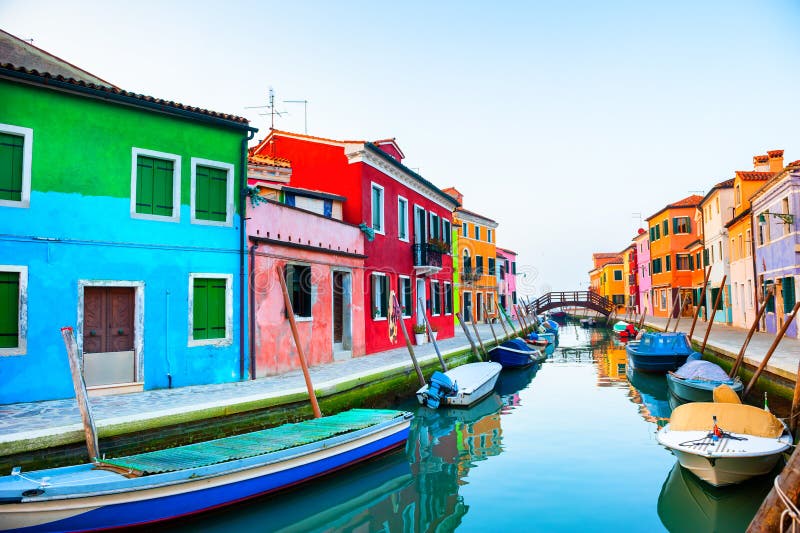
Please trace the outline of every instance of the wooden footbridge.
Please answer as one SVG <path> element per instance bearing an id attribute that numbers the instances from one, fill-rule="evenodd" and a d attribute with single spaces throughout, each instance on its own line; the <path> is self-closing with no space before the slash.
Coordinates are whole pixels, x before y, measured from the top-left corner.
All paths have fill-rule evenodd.
<path id="1" fill-rule="evenodd" d="M 596 311 L 604 316 L 608 316 L 614 311 L 616 307 L 612 301 L 592 291 L 566 291 L 562 292 L 550 292 L 543 295 L 533 301 L 529 301 L 526 306 L 528 311 L 537 314 L 553 308 L 572 307 L 582 307 Z"/>

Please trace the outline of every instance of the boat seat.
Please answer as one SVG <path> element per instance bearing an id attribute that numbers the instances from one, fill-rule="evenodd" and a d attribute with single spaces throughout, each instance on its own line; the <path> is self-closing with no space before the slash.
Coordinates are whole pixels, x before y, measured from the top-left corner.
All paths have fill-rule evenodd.
<path id="1" fill-rule="evenodd" d="M 713 390 L 713 401 L 716 403 L 724 403 L 741 404 L 741 400 L 735 391 L 729 385 L 725 384 L 721 384 Z"/>
<path id="2" fill-rule="evenodd" d="M 773 414 L 756 407 L 742 404 L 726 403 L 694 402 L 682 405 L 673 410 L 669 424 L 671 431 L 710 431 L 713 427 L 713 416 L 716 416 L 718 426 L 724 431 L 761 437 L 776 438 L 784 432 L 784 426 Z"/>

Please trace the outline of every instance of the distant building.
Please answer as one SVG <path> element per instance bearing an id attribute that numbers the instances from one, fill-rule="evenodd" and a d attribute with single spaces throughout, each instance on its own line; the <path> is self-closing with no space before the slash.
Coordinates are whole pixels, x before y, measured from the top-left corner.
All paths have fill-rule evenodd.
<path id="1" fill-rule="evenodd" d="M 636 251 L 636 280 L 638 296 L 637 303 L 637 311 L 639 314 L 646 313 L 652 314 L 653 308 L 650 292 L 651 285 L 650 264 L 650 252 L 649 233 L 645 230 L 640 228 L 636 237 L 632 238 Z"/>
<path id="2" fill-rule="evenodd" d="M 679 311 L 679 295 L 691 297 L 692 270 L 687 245 L 696 238 L 694 223 L 695 209 L 703 198 L 698 195 L 693 195 L 676 202 L 669 204 L 646 219 L 648 223 L 650 247 L 652 284 L 651 289 L 651 300 L 654 304 L 653 315 L 663 317 L 676 316 Z"/>
<path id="3" fill-rule="evenodd" d="M 621 254 L 623 258 L 623 277 L 625 284 L 625 302 L 626 312 L 629 310 L 634 310 L 638 308 L 638 300 L 639 296 L 638 287 L 638 283 L 636 274 L 637 266 L 637 250 L 635 244 L 630 244 Z"/>
<path id="4" fill-rule="evenodd" d="M 763 324 L 766 331 L 774 333 L 781 327 L 797 301 L 796 292 L 797 280 L 800 275 L 800 264 L 797 259 L 797 254 L 800 249 L 800 232 L 797 225 L 800 212 L 800 161 L 795 161 L 768 181 L 751 197 L 752 221 L 756 229 L 755 258 L 757 279 L 763 299 L 768 289 L 773 288 L 773 295 L 765 301 L 766 309 Z M 798 337 L 798 325 L 793 320 L 785 334 L 790 337 Z"/>
<path id="5" fill-rule="evenodd" d="M 516 281 L 517 264 L 516 262 L 517 256 L 516 252 L 503 248 L 497 247 L 497 261 L 498 265 L 497 270 L 498 281 L 499 303 L 512 317 L 516 317 L 517 294 Z"/>
<path id="6" fill-rule="evenodd" d="M 717 322 L 730 323 L 732 318 L 730 289 L 731 285 L 729 266 L 730 251 L 728 231 L 725 225 L 733 219 L 734 199 L 734 185 L 735 179 L 729 179 L 716 184 L 711 189 L 702 199 L 698 207 L 702 222 L 702 238 L 705 263 L 711 267 L 706 292 L 706 300 L 703 304 L 709 313 L 703 316 L 711 316 L 718 294 L 722 291 L 716 313 L 714 317 Z M 689 253 L 690 265 L 694 271 L 693 261 L 694 255 Z M 721 286 L 724 278 L 725 285 Z"/>
<path id="7" fill-rule="evenodd" d="M 732 299 L 732 325 L 739 327 L 749 327 L 754 319 L 762 302 L 763 296 L 763 286 L 756 282 L 755 273 L 755 260 L 754 250 L 756 245 L 755 238 L 758 230 L 751 215 L 751 196 L 769 180 L 775 177 L 783 168 L 783 150 L 774 150 L 762 155 L 758 155 L 753 157 L 754 171 L 736 171 L 734 179 L 734 207 L 733 218 L 726 226 L 729 237 L 733 242 L 730 260 L 730 272 Z"/>

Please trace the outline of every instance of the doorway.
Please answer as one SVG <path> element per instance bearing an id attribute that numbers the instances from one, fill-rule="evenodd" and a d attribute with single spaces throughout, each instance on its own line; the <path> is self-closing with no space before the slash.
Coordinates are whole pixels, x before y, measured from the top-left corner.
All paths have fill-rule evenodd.
<path id="1" fill-rule="evenodd" d="M 334 354 L 341 352 L 350 352 L 352 349 L 352 318 L 351 314 L 352 302 L 352 282 L 350 273 L 343 271 L 333 271 L 332 276 L 333 314 L 332 318 L 333 338 L 333 348 Z"/>
<path id="2" fill-rule="evenodd" d="M 472 293 L 467 291 L 462 293 L 463 306 L 463 310 L 464 314 L 463 317 L 466 322 L 473 322 Z"/>
<path id="3" fill-rule="evenodd" d="M 416 280 L 416 290 L 415 313 L 416 318 L 415 323 L 417 325 L 424 325 L 423 313 L 427 312 L 426 292 L 424 279 L 418 278 Z"/>
<path id="4" fill-rule="evenodd" d="M 483 294 L 479 292 L 476 295 L 476 322 L 481 323 L 483 320 Z"/>
<path id="5" fill-rule="evenodd" d="M 135 333 L 134 325 L 136 293 L 135 287 L 86 286 L 83 293 L 83 373 L 87 387 L 131 383 L 136 382 L 136 355 L 134 347 Z"/>

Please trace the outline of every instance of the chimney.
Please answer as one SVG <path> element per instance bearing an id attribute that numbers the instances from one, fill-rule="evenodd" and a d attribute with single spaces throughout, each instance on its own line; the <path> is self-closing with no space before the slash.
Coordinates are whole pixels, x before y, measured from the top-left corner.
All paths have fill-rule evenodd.
<path id="1" fill-rule="evenodd" d="M 444 193 L 452 197 L 457 201 L 459 205 L 463 205 L 463 195 L 458 190 L 453 187 L 450 187 L 442 190 Z"/>
<path id="2" fill-rule="evenodd" d="M 767 152 L 769 160 L 769 172 L 779 172 L 783 170 L 783 158 L 784 150 L 773 150 Z"/>
<path id="3" fill-rule="evenodd" d="M 765 172 L 769 171 L 769 155 L 755 155 L 753 159 L 754 170 L 760 172 Z"/>
<path id="4" fill-rule="evenodd" d="M 394 138 L 385 139 L 374 141 L 373 144 L 399 162 L 400 162 L 404 159 L 404 155 L 397 144 Z"/>

